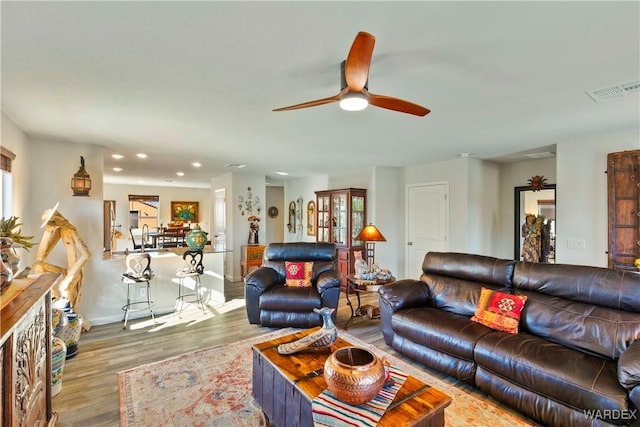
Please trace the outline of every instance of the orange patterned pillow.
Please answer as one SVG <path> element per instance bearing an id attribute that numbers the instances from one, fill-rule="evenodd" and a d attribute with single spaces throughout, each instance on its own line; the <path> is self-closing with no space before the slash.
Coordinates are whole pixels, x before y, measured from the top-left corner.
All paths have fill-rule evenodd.
<path id="1" fill-rule="evenodd" d="M 474 315 L 471 320 L 477 322 L 494 329 L 515 334 L 518 333 L 518 326 L 521 312 L 524 306 L 527 297 L 522 295 L 515 295 L 503 293 L 482 287 L 479 303 Z"/>
<path id="2" fill-rule="evenodd" d="M 286 281 L 285 286 L 294 287 L 311 287 L 312 285 L 311 281 L 313 270 L 313 262 L 293 262 L 285 261 L 285 267 Z"/>

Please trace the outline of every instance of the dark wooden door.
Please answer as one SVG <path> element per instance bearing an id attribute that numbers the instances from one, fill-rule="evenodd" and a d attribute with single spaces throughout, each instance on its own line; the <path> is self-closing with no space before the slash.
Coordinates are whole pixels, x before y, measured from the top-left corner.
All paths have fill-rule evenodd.
<path id="1" fill-rule="evenodd" d="M 635 269 L 634 264 L 635 259 L 640 258 L 640 149 L 608 154 L 607 161 L 608 191 L 608 216 L 609 238 L 608 264 L 609 268 L 626 269 Z"/>

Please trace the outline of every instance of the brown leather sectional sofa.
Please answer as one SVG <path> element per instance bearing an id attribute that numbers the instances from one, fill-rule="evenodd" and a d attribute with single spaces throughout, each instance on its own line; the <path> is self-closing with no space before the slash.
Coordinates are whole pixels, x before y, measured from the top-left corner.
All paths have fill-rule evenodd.
<path id="1" fill-rule="evenodd" d="M 640 417 L 640 336 L 640 274 L 587 266 L 536 264 L 469 254 L 431 252 L 426 255 L 420 280 L 400 280 L 379 290 L 383 333 L 386 343 L 404 355 L 474 386 L 532 419 L 548 426 L 599 426 L 637 424 Z M 476 310 L 482 286 L 504 292 L 527 296 L 517 334 L 498 331 L 470 320 Z"/>

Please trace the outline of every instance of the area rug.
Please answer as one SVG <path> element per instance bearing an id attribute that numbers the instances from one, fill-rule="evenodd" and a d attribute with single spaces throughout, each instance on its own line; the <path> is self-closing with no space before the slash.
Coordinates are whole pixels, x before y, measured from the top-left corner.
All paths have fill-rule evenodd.
<path id="1" fill-rule="evenodd" d="M 256 405 L 251 394 L 252 370 L 252 344 L 269 340 L 297 331 L 293 329 L 284 329 L 257 337 L 231 344 L 203 349 L 158 362 L 144 365 L 118 373 L 120 400 L 120 425 L 124 427 L 163 426 L 218 426 L 222 427 L 235 426 L 259 427 L 265 425 L 261 410 Z M 340 329 L 340 335 L 355 345 L 366 347 L 380 356 L 385 356 L 394 366 L 451 396 L 453 400 L 445 412 L 446 426 L 508 427 L 536 425 L 464 385 L 453 385 L 378 349 Z"/>

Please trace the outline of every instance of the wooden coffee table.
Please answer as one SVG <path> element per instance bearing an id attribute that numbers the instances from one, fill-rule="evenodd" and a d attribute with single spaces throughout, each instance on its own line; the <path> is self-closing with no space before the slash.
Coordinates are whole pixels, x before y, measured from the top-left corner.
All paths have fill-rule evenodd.
<path id="1" fill-rule="evenodd" d="M 310 350 L 291 355 L 280 355 L 277 351 L 277 345 L 296 340 L 320 328 L 316 327 L 269 341 L 253 345 L 253 366 L 252 393 L 255 399 L 270 422 L 277 427 L 284 426 L 313 426 L 312 411 L 312 400 L 327 388 L 323 373 L 324 364 L 329 355 L 339 348 L 354 345 L 340 337 L 330 349 Z M 387 427 L 410 426 L 444 426 L 444 409 L 452 402 L 449 396 L 413 377 L 409 376 L 397 394 L 395 399 L 377 425 Z"/>

